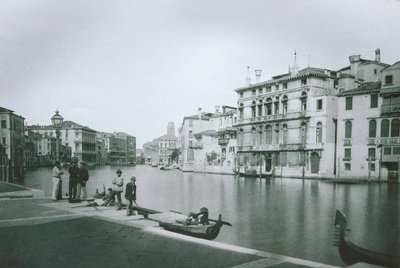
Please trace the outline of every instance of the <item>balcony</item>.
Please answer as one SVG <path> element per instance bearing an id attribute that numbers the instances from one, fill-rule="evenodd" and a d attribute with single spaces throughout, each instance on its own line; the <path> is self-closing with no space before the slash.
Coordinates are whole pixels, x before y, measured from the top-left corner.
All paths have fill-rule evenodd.
<path id="1" fill-rule="evenodd" d="M 253 146 L 253 151 L 264 151 L 268 150 L 266 151 L 273 150 L 279 150 L 279 144 L 260 144 L 262 145 L 257 145 Z"/>
<path id="2" fill-rule="evenodd" d="M 377 138 L 377 142 L 382 145 L 399 144 L 400 144 L 400 137 L 380 137 L 382 138 Z"/>
<path id="3" fill-rule="evenodd" d="M 395 103 L 397 104 L 392 104 L 382 105 L 381 108 L 381 114 L 394 113 L 400 113 L 400 103 Z"/>
<path id="4" fill-rule="evenodd" d="M 350 138 L 344 138 L 343 141 L 343 145 L 346 146 L 351 146 L 352 144 L 352 139 Z"/>
<path id="5" fill-rule="evenodd" d="M 253 146 L 249 145 L 245 146 L 240 146 L 236 147 L 238 148 L 238 151 L 252 151 Z"/>
<path id="6" fill-rule="evenodd" d="M 376 138 L 367 138 L 367 145 L 374 145 L 378 144 L 378 139 Z"/>
<path id="7" fill-rule="evenodd" d="M 229 143 L 229 139 L 218 139 L 218 144 L 221 146 L 225 146 Z"/>
<path id="8" fill-rule="evenodd" d="M 193 149 L 203 149 L 203 144 L 201 143 L 193 143 L 193 144 L 188 146 L 188 148 Z"/>
<path id="9" fill-rule="evenodd" d="M 313 144 L 309 143 L 311 144 L 305 144 L 305 146 L 307 149 L 316 150 L 320 150 L 324 149 L 324 143 L 311 143 Z"/>

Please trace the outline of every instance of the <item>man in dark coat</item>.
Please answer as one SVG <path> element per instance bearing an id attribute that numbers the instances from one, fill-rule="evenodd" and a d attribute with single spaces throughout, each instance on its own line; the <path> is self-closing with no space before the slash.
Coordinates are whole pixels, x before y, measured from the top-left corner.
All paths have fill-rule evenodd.
<path id="1" fill-rule="evenodd" d="M 134 213 L 133 212 L 133 201 L 136 201 L 136 186 L 135 182 L 136 180 L 135 176 L 132 176 L 130 182 L 126 184 L 125 195 L 125 197 L 129 202 L 127 210 L 127 216 L 133 215 L 137 215 Z"/>
<path id="2" fill-rule="evenodd" d="M 76 160 L 75 162 L 74 160 L 68 170 L 70 175 L 69 176 L 69 194 L 68 198 L 71 203 L 71 200 L 76 199 L 77 187 L 79 173 L 79 169 L 77 166 Z"/>
<path id="3" fill-rule="evenodd" d="M 89 180 L 89 176 L 88 171 L 85 166 L 86 163 L 84 161 L 80 161 L 82 162 L 79 162 L 79 173 L 78 178 L 79 178 L 77 186 L 77 194 L 76 198 L 79 199 L 80 199 L 81 189 L 83 193 L 83 195 L 82 199 L 85 200 L 87 199 L 87 195 L 86 184 L 87 180 Z"/>

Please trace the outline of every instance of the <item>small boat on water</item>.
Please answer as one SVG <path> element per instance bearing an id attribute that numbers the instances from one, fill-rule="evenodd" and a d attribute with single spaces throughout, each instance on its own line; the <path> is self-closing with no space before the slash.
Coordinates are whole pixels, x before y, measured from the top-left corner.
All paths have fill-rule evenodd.
<path id="1" fill-rule="evenodd" d="M 172 166 L 160 166 L 160 170 L 172 170 L 176 168 Z"/>
<path id="2" fill-rule="evenodd" d="M 391 255 L 366 249 L 356 245 L 349 241 L 346 235 L 347 221 L 346 216 L 340 211 L 336 209 L 335 224 L 335 242 L 339 249 L 339 253 L 342 259 L 346 264 L 351 265 L 356 263 L 361 262 L 378 265 L 389 267 L 400 267 L 400 256 L 396 255 Z"/>
<path id="3" fill-rule="evenodd" d="M 195 225 L 187 225 L 183 223 L 174 222 L 166 221 L 159 221 L 160 226 L 165 228 L 166 230 L 183 234 L 195 237 L 204 239 L 211 240 L 215 239 L 218 235 L 223 224 L 222 221 L 222 215 L 220 214 L 217 221 L 206 225 L 199 224 Z"/>
<path id="4" fill-rule="evenodd" d="M 210 223 L 205 225 L 201 224 L 191 225 L 193 224 L 185 224 L 185 220 L 186 220 L 188 216 L 181 213 L 175 211 L 165 212 L 161 212 L 149 209 L 143 208 L 136 208 L 138 211 L 138 213 L 144 215 L 148 219 L 156 221 L 159 223 L 160 227 L 162 227 L 166 230 L 190 236 L 204 239 L 211 240 L 215 239 L 218 235 L 222 226 L 225 225 L 233 226 L 228 222 L 222 221 L 222 214 L 219 215 L 218 220 L 208 219 Z"/>

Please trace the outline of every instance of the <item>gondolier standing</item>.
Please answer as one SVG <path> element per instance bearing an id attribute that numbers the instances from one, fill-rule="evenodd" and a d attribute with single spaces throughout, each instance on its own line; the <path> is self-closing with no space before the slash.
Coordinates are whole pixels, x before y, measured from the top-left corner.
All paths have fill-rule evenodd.
<path id="1" fill-rule="evenodd" d="M 116 194 L 118 202 L 118 206 L 117 210 L 121 210 L 122 206 L 122 201 L 121 194 L 123 191 L 123 187 L 124 179 L 121 177 L 122 173 L 122 172 L 119 168 L 116 172 L 118 177 L 113 180 L 112 182 L 113 186 L 114 184 L 112 193 L 111 200 Z"/>
<path id="2" fill-rule="evenodd" d="M 52 170 L 52 181 L 53 185 L 52 192 L 52 200 L 56 201 L 61 199 L 61 197 L 59 193 L 61 185 L 61 176 L 63 173 L 61 170 L 59 161 L 55 161 L 55 165 Z"/>
<path id="3" fill-rule="evenodd" d="M 133 209 L 133 202 L 136 202 L 136 186 L 135 182 L 136 180 L 135 176 L 132 176 L 130 182 L 126 184 L 125 195 L 125 197 L 129 202 L 127 210 L 127 216 L 133 215 L 137 215 L 132 211 Z"/>

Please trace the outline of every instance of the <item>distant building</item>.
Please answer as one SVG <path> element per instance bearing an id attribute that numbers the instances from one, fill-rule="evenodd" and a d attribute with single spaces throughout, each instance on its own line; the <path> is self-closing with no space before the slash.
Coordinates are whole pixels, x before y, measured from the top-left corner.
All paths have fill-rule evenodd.
<path id="1" fill-rule="evenodd" d="M 330 70 L 310 67 L 299 70 L 295 62 L 288 73 L 275 76 L 265 82 L 260 82 L 261 71 L 256 71 L 256 83 L 251 85 L 249 75 L 246 81 L 246 86 L 236 89 L 238 96 L 238 119 L 236 124 L 238 145 L 237 152 L 239 172 L 243 174 L 258 176 L 263 175 L 272 175 L 288 177 L 299 177 L 306 176 L 311 177 L 334 176 L 335 170 L 334 158 L 335 142 L 335 128 L 334 121 L 337 117 L 336 87 L 337 83 L 336 72 Z"/>
<path id="2" fill-rule="evenodd" d="M 153 141 L 145 143 L 143 146 L 143 152 L 146 164 L 168 165 L 167 166 L 172 164 L 171 157 L 173 150 L 177 148 L 177 143 L 178 139 L 175 135 L 175 127 L 173 122 L 168 122 L 167 129 L 167 134 L 154 139 Z"/>
<path id="3" fill-rule="evenodd" d="M 144 143 L 143 146 L 143 154 L 145 159 L 145 163 L 149 165 L 152 165 L 153 163 L 158 165 L 159 161 L 160 161 L 159 150 L 159 144 L 157 140 L 155 138 L 153 141 Z"/>
<path id="4" fill-rule="evenodd" d="M 128 134 L 122 132 L 106 133 L 104 132 L 100 135 L 103 137 L 105 145 L 105 149 L 107 153 L 107 163 L 112 164 L 121 165 L 134 164 L 136 160 L 136 138 Z"/>
<path id="5" fill-rule="evenodd" d="M 214 173 L 223 174 L 234 174 L 236 170 L 236 154 L 235 152 L 237 144 L 236 137 L 236 129 L 232 127 L 237 119 L 236 117 L 237 111 L 236 107 L 222 106 L 222 111 L 220 111 L 220 107 L 216 105 L 215 113 L 210 116 L 207 126 L 204 126 L 204 130 L 193 134 L 195 141 L 192 145 L 192 149 L 194 150 L 194 172 Z"/>
<path id="6" fill-rule="evenodd" d="M 203 113 L 200 107 L 197 115 L 185 116 L 179 129 L 179 147 L 181 151 L 180 160 L 181 170 L 187 172 L 193 172 L 195 169 L 195 165 L 194 150 L 195 150 L 201 147 L 201 144 L 198 144 L 194 135 L 194 133 L 199 133 L 208 129 L 209 121 L 213 113 Z"/>
<path id="7" fill-rule="evenodd" d="M 382 70 L 382 86 L 379 93 L 382 99 L 382 105 L 380 111 L 381 115 L 380 126 L 380 133 L 379 146 L 382 152 L 381 159 L 382 170 L 381 173 L 381 177 L 390 181 L 395 181 L 400 182 L 400 60 Z"/>
<path id="8" fill-rule="evenodd" d="M 85 126 L 79 124 L 72 121 L 64 121 L 60 129 L 60 136 L 62 145 L 71 148 L 70 152 L 72 156 L 84 161 L 88 163 L 95 164 L 97 156 L 97 150 L 96 131 Z M 28 126 L 28 129 L 34 132 L 38 133 L 43 134 L 45 138 L 52 137 L 56 140 L 56 130 L 53 125 L 42 126 L 35 125 L 31 126 Z M 61 149 L 62 158 L 61 156 L 62 161 L 71 161 L 65 153 Z"/>
<path id="9" fill-rule="evenodd" d="M 25 150 L 24 121 L 25 119 L 21 116 L 16 115 L 13 111 L 2 107 L 0 107 L 0 180 L 10 182 L 15 177 L 19 178 L 23 178 L 24 174 L 24 148 Z"/>
<path id="10" fill-rule="evenodd" d="M 338 86 L 340 91 L 338 96 L 337 140 L 337 177 L 342 178 L 351 178 L 380 179 L 388 174 L 381 174 L 380 161 L 380 157 L 382 148 L 380 144 L 384 139 L 378 139 L 382 135 L 389 135 L 389 132 L 380 133 L 382 122 L 386 123 L 381 117 L 382 98 L 380 97 L 382 73 L 389 65 L 380 62 L 380 51 L 376 50 L 375 60 L 369 60 L 363 59 L 358 55 L 349 56 L 350 65 L 338 71 Z"/>
<path id="11" fill-rule="evenodd" d="M 39 140 L 41 136 L 42 135 L 38 133 L 34 133 L 30 131 L 25 131 L 25 138 L 24 159 L 25 163 L 24 165 L 26 169 L 33 169 L 38 167 L 39 166 L 38 147 L 38 140 Z"/>

